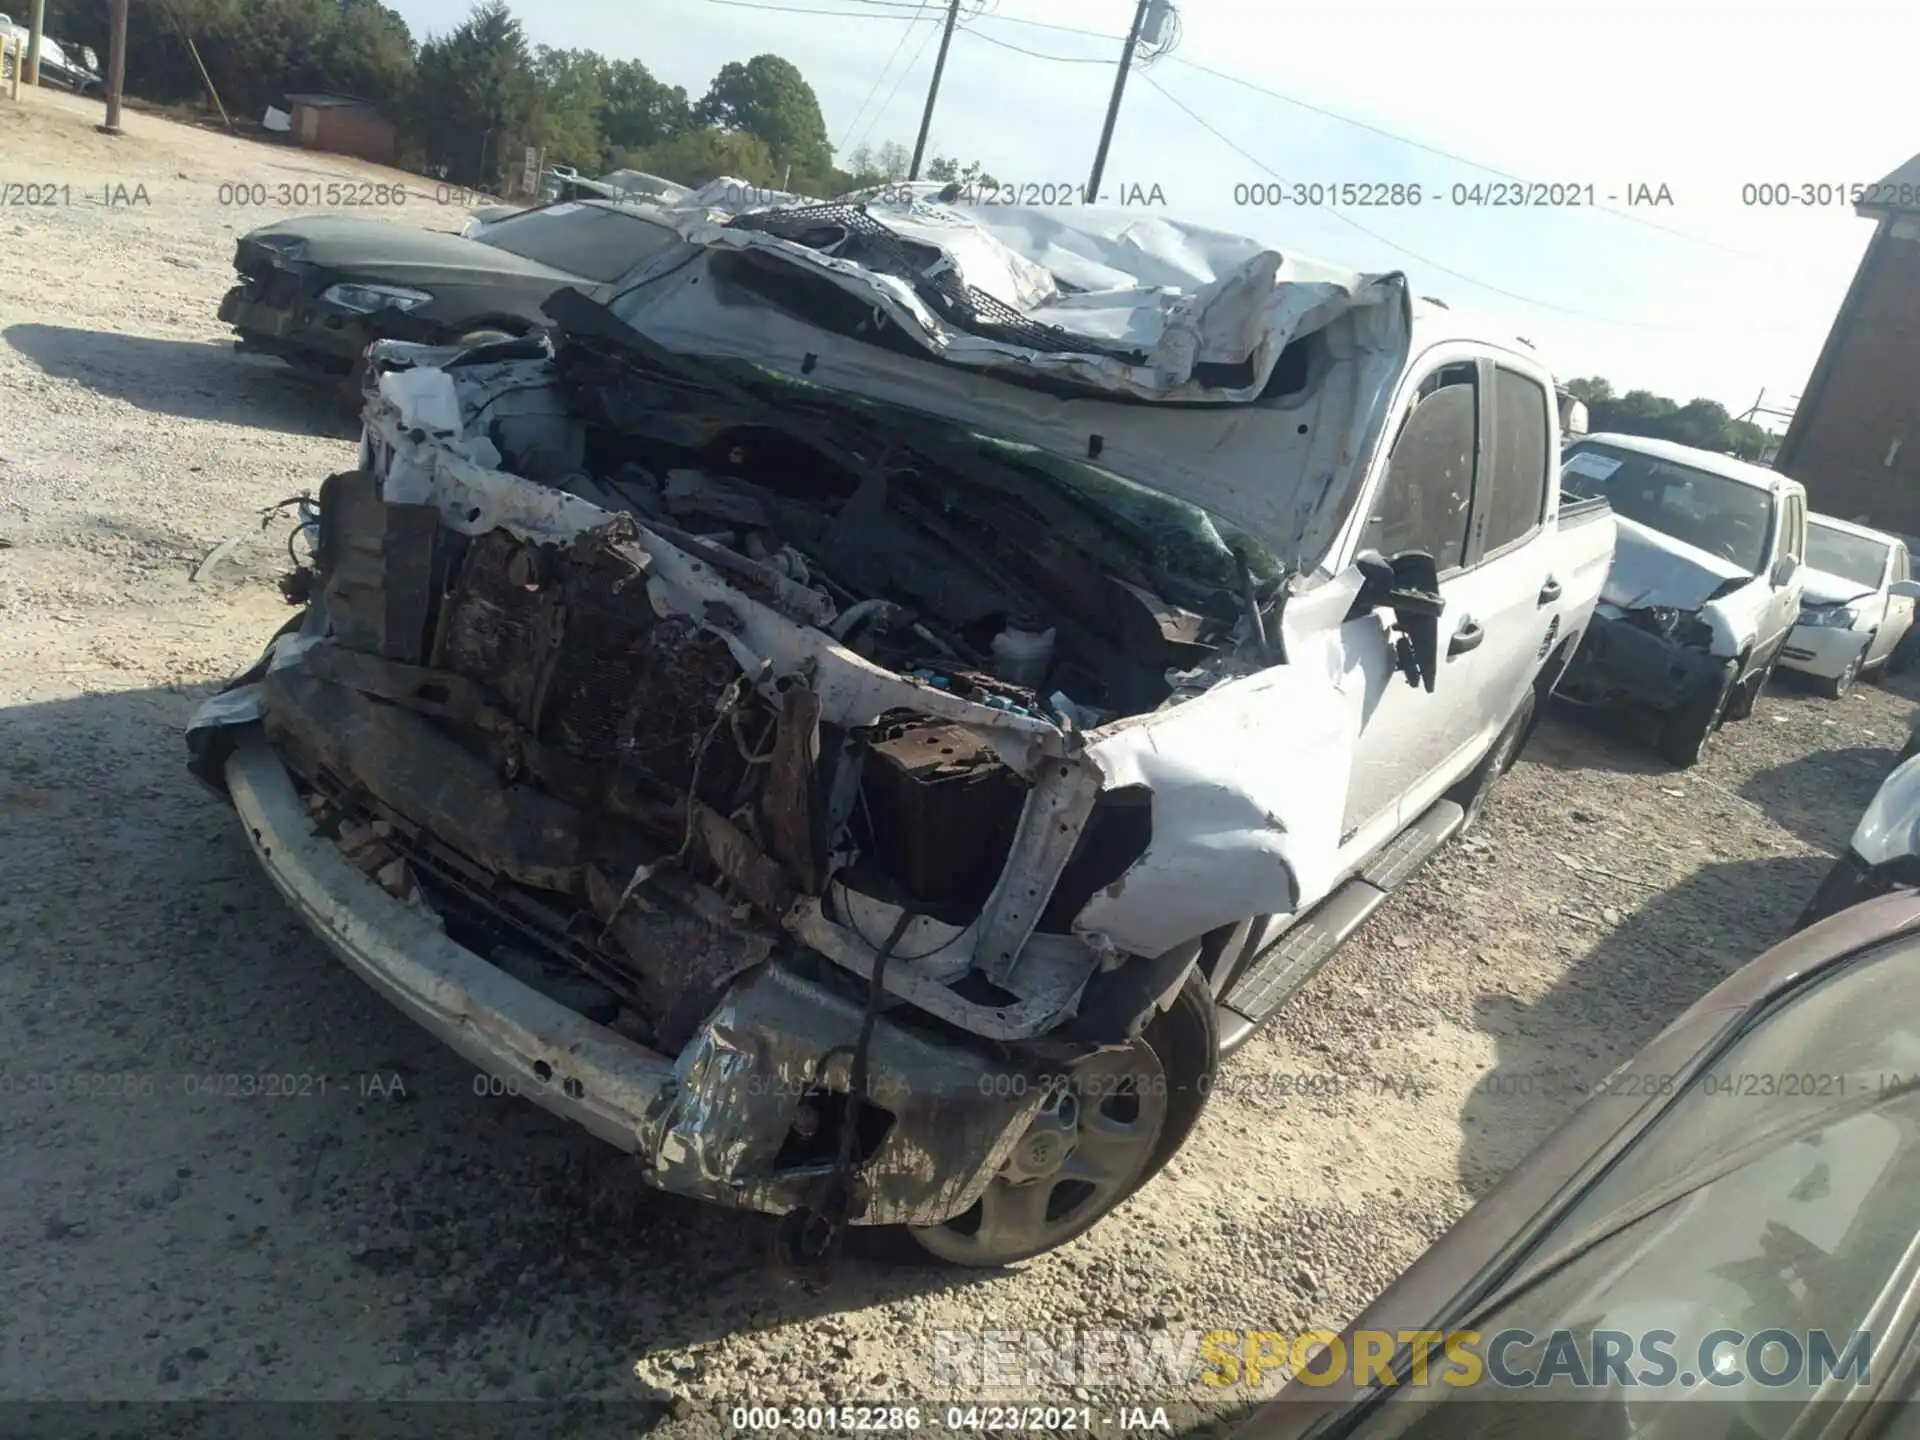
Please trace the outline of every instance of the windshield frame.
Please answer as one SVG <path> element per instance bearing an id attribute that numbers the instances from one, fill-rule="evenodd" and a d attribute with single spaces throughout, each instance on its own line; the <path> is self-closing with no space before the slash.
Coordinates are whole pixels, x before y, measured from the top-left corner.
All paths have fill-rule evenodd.
<path id="1" fill-rule="evenodd" d="M 1766 573 L 1777 544 L 1782 512 L 1778 492 L 1693 463 L 1584 437 L 1562 450 L 1560 481 L 1562 490 L 1587 498 L 1606 498 L 1617 516 L 1741 567 L 1756 576 Z M 1725 556 L 1721 551 L 1700 545 L 1682 535 L 1620 509 L 1609 490 L 1613 475 L 1600 480 L 1575 474 L 1574 479 L 1586 479 L 1594 489 L 1569 489 L 1567 467 L 1577 456 L 1586 454 L 1627 464 L 1635 462 L 1663 467 L 1701 478 L 1721 487 L 1732 487 L 1756 493 L 1766 510 L 1766 521 L 1759 544 L 1757 565 L 1748 565 L 1744 558 Z"/>
<path id="2" fill-rule="evenodd" d="M 1876 592 L 1886 583 L 1893 546 L 1891 539 L 1883 541 L 1826 523 L 1810 515 L 1807 522 L 1807 541 L 1805 563 L 1810 568 L 1834 575 L 1850 583 L 1860 585 L 1865 593 Z M 1849 573 L 1818 564 L 1813 556 L 1817 536 L 1822 533 L 1848 544 L 1873 547 L 1879 551 L 1877 574 L 1872 581 L 1864 581 Z"/>
<path id="3" fill-rule="evenodd" d="M 791 405 L 804 414 L 810 406 L 898 429 L 907 450 L 919 449 L 933 459 L 927 442 L 940 439 L 965 448 L 965 456 L 953 456 L 943 470 L 964 481 L 968 458 L 1034 484 L 1075 506 L 1148 558 L 1152 533 L 1125 510 L 1102 501 L 1097 488 L 1136 493 L 1165 508 L 1169 516 L 1186 514 L 1209 526 L 1226 549 L 1222 552 L 1244 562 L 1253 584 L 1266 593 L 1288 581 L 1294 572 L 1287 559 L 1250 531 L 1198 504 L 1084 459 L 886 399 L 836 389 L 742 358 L 688 357 L 725 372 L 765 403 L 781 408 Z M 1175 583 L 1206 584 L 1204 576 L 1175 573 Z M 1245 577 L 1221 587 L 1233 594 L 1247 584 Z M 1092 486 L 1074 480 L 1076 473 L 1093 481 Z M 1160 597 L 1178 603 L 1171 594 Z"/>

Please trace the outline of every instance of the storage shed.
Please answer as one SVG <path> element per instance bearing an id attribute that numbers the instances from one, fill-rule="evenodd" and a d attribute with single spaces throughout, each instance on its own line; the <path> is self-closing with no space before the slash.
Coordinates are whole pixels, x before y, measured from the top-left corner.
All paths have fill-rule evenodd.
<path id="1" fill-rule="evenodd" d="M 397 134 L 395 124 L 380 114 L 370 103 L 352 96 L 327 93 L 288 94 L 287 99 L 293 140 L 304 147 L 348 155 L 384 164 L 392 164 L 396 154 Z"/>

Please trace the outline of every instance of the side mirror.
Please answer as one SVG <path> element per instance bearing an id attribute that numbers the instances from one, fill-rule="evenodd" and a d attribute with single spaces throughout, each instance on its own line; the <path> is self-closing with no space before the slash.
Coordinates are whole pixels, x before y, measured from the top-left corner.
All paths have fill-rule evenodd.
<path id="1" fill-rule="evenodd" d="M 1395 573 L 1392 565 L 1376 551 L 1369 550 L 1356 555 L 1354 563 L 1362 578 L 1362 586 L 1355 598 L 1353 609 L 1357 614 L 1389 604 L 1395 583 Z"/>
<path id="2" fill-rule="evenodd" d="M 1432 691 L 1438 663 L 1438 622 L 1445 605 L 1439 589 L 1436 563 L 1431 555 L 1417 551 L 1405 552 L 1388 561 L 1374 550 L 1357 555 L 1354 562 L 1362 577 L 1362 586 L 1349 613 L 1349 619 L 1384 606 L 1394 610 L 1394 663 L 1408 683 Z"/>
<path id="3" fill-rule="evenodd" d="M 1770 582 L 1774 588 L 1779 588 L 1789 583 L 1799 570 L 1800 562 L 1792 555 L 1784 555 L 1776 561 L 1770 574 Z"/>
<path id="4" fill-rule="evenodd" d="M 1920 581 L 1908 580 L 1894 581 L 1889 588 L 1890 595 L 1894 598 L 1920 599 Z"/>

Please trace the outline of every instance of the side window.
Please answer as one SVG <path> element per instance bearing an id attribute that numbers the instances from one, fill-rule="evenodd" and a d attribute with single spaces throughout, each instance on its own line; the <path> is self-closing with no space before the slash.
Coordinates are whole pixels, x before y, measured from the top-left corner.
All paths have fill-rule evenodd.
<path id="1" fill-rule="evenodd" d="M 1897 543 L 1893 548 L 1893 558 L 1892 579 L 1896 581 L 1911 579 L 1910 559 L 1909 553 L 1905 545 Z"/>
<path id="2" fill-rule="evenodd" d="M 1465 363 L 1442 367 L 1422 383 L 1414 404 L 1404 418 L 1390 452 L 1388 466 L 1363 533 L 1361 548 L 1376 550 L 1387 558 L 1413 549 L 1430 552 L 1442 573 L 1461 565 L 1466 549 L 1478 424 L 1478 387 L 1474 365 Z"/>
<path id="3" fill-rule="evenodd" d="M 1551 467 L 1548 451 L 1548 394 L 1540 385 L 1520 373 L 1495 367 L 1492 384 L 1492 461 L 1487 489 L 1482 553 L 1497 551 L 1536 530 L 1544 515 Z"/>

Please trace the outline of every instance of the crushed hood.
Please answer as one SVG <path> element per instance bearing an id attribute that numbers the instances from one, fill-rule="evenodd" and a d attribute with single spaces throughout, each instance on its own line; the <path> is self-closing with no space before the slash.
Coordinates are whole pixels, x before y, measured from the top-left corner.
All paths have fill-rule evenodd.
<path id="1" fill-rule="evenodd" d="M 764 194 L 737 182 L 717 181 L 666 208 L 680 234 L 702 248 L 755 251 L 795 264 L 877 305 L 932 355 L 956 364 L 1011 367 L 1145 400 L 1249 401 L 1261 392 L 1286 344 L 1353 307 L 1404 304 L 1404 285 L 1398 274 L 1368 275 L 1282 254 L 1250 239 L 1135 210 L 948 205 L 927 197 L 826 204 L 782 196 L 782 204 L 734 213 L 715 203 L 730 194 Z M 958 323 L 928 296 L 940 290 L 972 291 L 980 325 Z M 1031 344 L 982 334 L 986 329 L 1027 330 Z M 1205 365 L 1233 368 L 1231 377 L 1197 373 Z"/>
<path id="2" fill-rule="evenodd" d="M 1877 590 L 1839 575 L 1805 566 L 1800 573 L 1803 583 L 1803 605 L 1817 607 L 1847 603 L 1874 595 Z"/>
<path id="3" fill-rule="evenodd" d="M 1696 611 L 1731 581 L 1751 581 L 1752 573 L 1735 563 L 1617 514 L 1615 556 L 1601 597 L 1605 602 L 1627 609 L 1657 606 Z"/>
<path id="4" fill-rule="evenodd" d="M 677 257 L 609 302 L 615 315 L 675 351 L 743 359 L 825 387 L 904 406 L 1102 468 L 1186 501 L 1246 530 L 1287 563 L 1311 569 L 1329 545 L 1350 486 L 1364 466 L 1410 346 L 1411 306 L 1403 276 L 1361 274 L 1282 254 L 1255 241 L 1137 211 L 950 205 L 919 198 L 888 204 L 807 204 L 733 214 L 709 202 L 749 188 L 721 180 L 659 211 L 700 254 Z M 1261 399 L 1290 343 L 1326 332 L 1303 377 Z M 730 282 L 716 263 L 745 255 L 776 280 L 771 291 Z M 819 304 L 838 290 L 860 303 Z M 900 336 L 927 361 L 901 353 Z"/>

